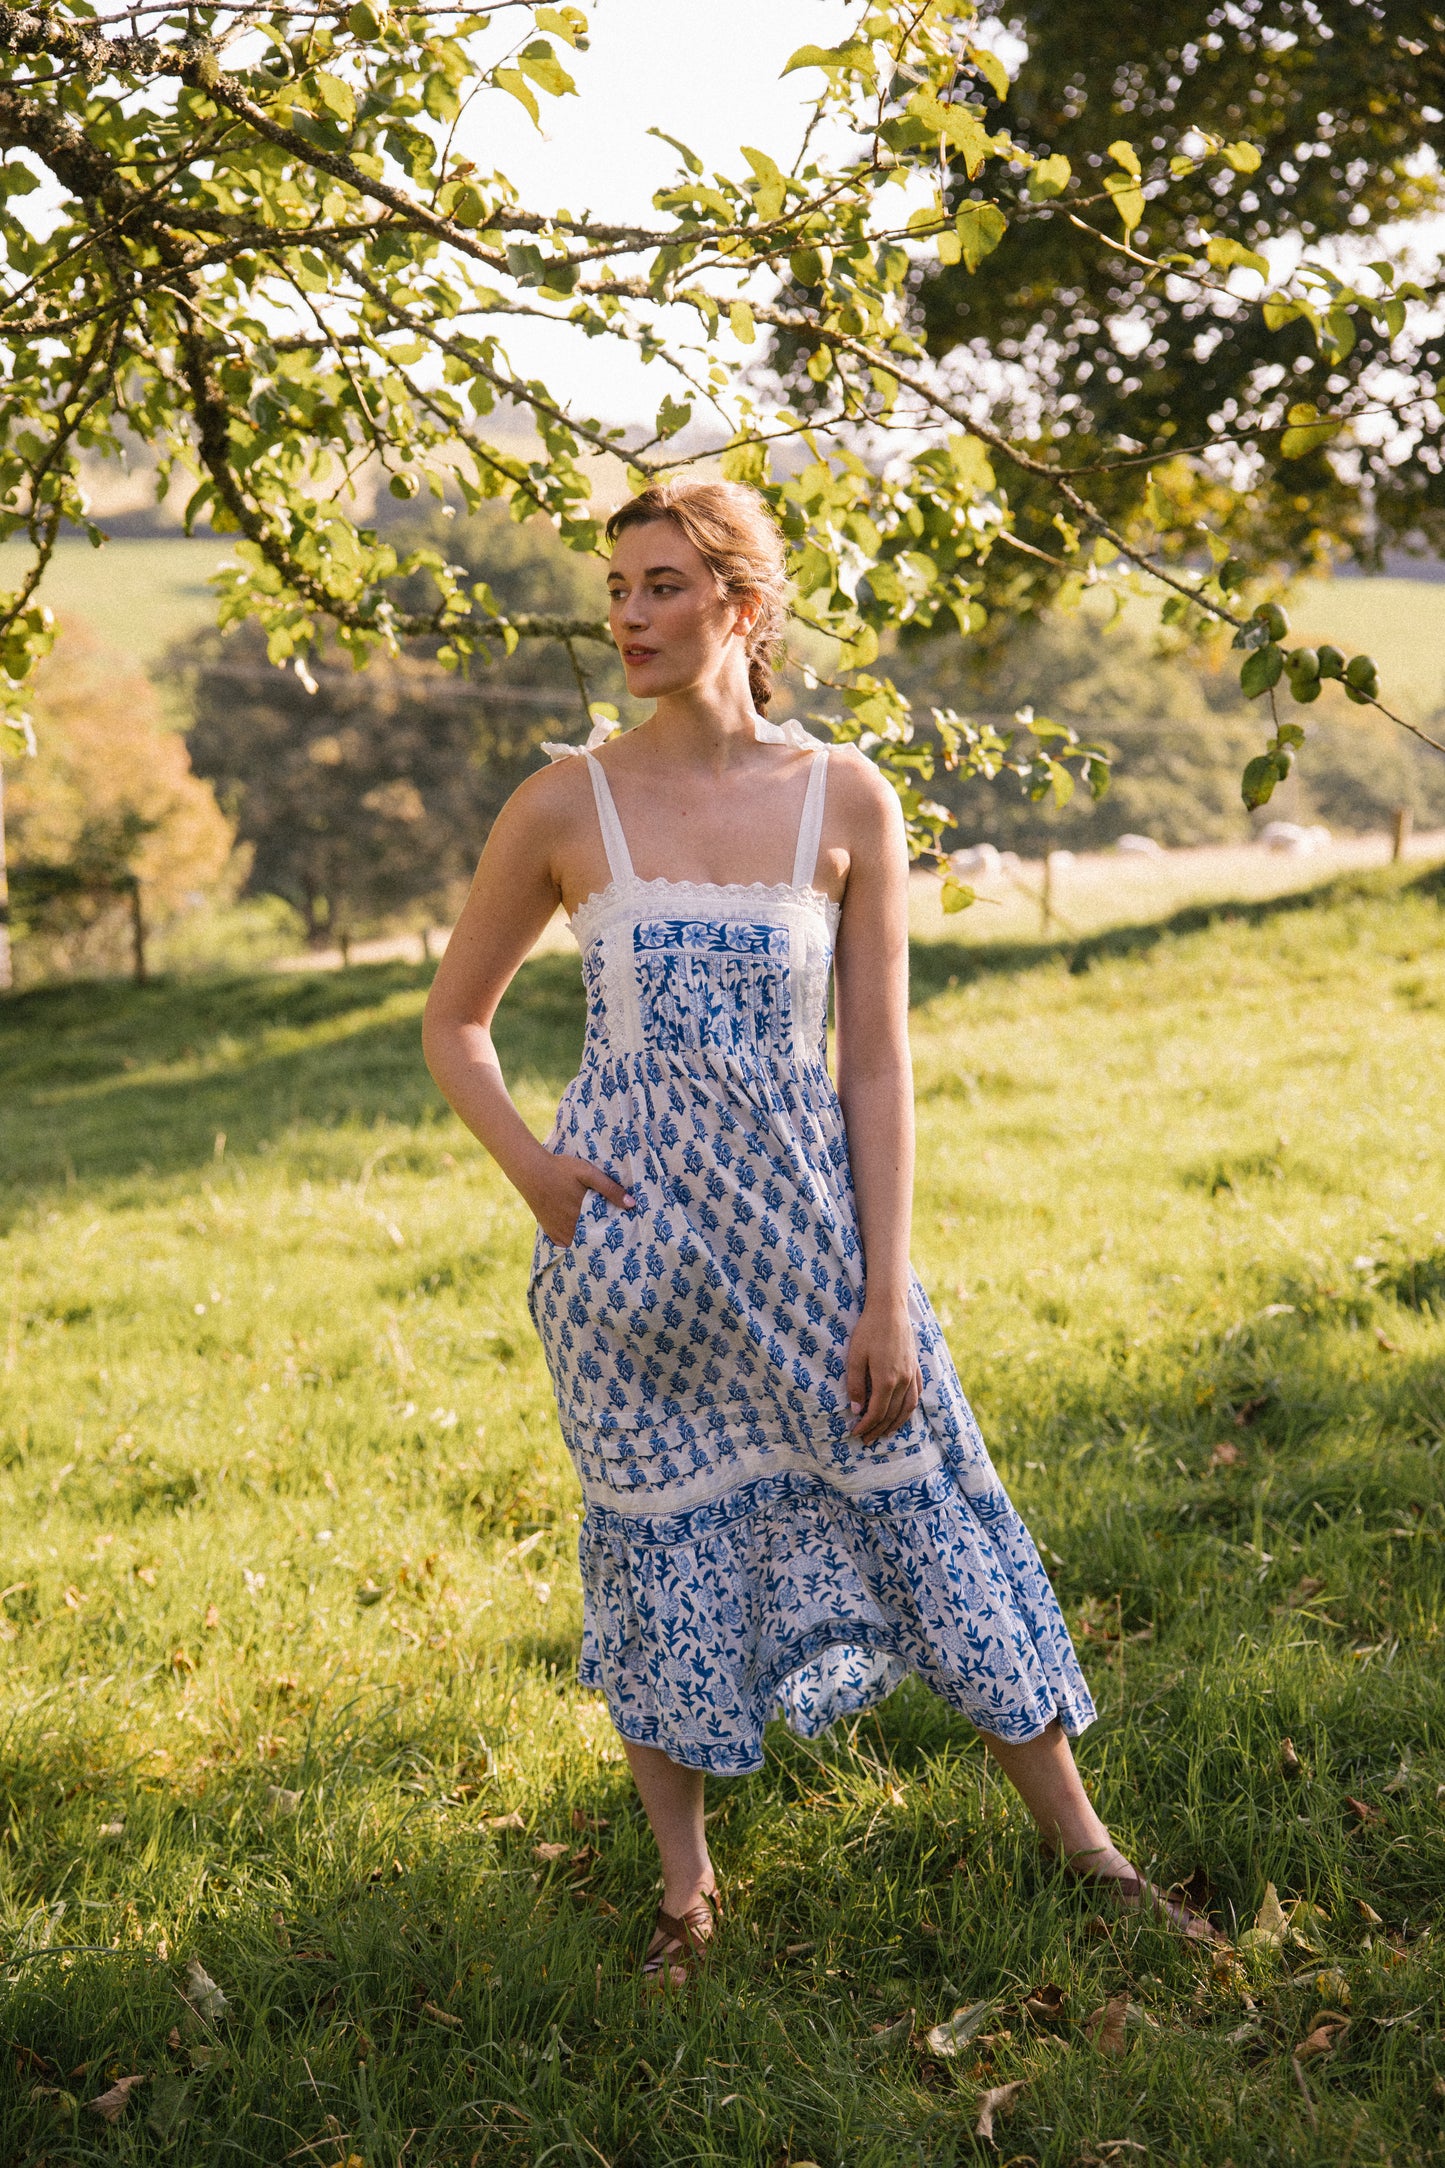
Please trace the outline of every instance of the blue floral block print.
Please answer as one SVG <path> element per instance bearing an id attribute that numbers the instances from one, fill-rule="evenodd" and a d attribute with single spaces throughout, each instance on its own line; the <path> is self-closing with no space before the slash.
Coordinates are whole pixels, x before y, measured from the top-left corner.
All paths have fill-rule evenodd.
<path id="1" fill-rule="evenodd" d="M 864 1268 L 841 1109 L 826 1064 L 824 1020 L 836 909 L 803 877 L 777 886 L 644 882 L 614 862 L 614 879 L 574 915 L 589 1005 L 582 1069 L 563 1094 L 549 1148 L 598 1164 L 634 1194 L 630 1212 L 590 1191 L 569 1245 L 538 1233 L 528 1296 L 586 1505 L 580 1548 L 584 1595 L 583 1683 L 602 1690 L 619 1733 L 697 1769 L 731 1774 L 761 1767 L 764 1724 L 777 1712 L 806 1737 L 875 1703 L 912 1672 L 985 1731 L 1013 1741 L 1034 1737 L 1056 1719 L 1075 1736 L 1095 1710 L 1040 1557 L 993 1469 L 930 1305 L 915 1277 L 909 1291 L 924 1393 L 908 1423 L 870 1447 L 853 1438 L 844 1366 L 863 1300 Z"/>

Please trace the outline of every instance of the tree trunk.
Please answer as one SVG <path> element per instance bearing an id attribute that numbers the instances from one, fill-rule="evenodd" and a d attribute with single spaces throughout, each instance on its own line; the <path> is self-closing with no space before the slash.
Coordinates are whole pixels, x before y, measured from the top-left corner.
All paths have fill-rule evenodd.
<path id="1" fill-rule="evenodd" d="M 13 967 L 10 938 L 9 915 L 9 898 L 5 843 L 3 763 L 0 763 L 0 993 L 10 991 L 13 985 Z"/>
<path id="2" fill-rule="evenodd" d="M 144 986 L 147 982 L 147 971 L 145 945 L 146 931 L 143 914 L 140 881 L 133 876 L 129 886 L 132 936 L 133 976 L 136 986 Z"/>

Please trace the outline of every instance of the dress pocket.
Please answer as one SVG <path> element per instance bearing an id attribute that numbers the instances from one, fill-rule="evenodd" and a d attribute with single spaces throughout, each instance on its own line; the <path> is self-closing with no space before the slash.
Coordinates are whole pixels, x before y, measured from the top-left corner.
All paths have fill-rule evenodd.
<path id="1" fill-rule="evenodd" d="M 600 1214 L 607 1209 L 607 1201 L 600 1191 L 589 1189 L 585 1194 L 571 1241 L 566 1244 L 558 1243 L 538 1225 L 534 1246 L 529 1284 L 541 1276 L 572 1259 L 585 1244 Z"/>

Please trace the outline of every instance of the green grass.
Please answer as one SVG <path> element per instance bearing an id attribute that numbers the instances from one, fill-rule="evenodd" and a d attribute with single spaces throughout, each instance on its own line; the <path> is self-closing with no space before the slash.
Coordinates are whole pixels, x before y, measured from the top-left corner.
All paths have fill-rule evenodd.
<path id="1" fill-rule="evenodd" d="M 146 667 L 157 663 L 171 643 L 217 623 L 217 596 L 209 583 L 211 574 L 235 552 L 224 537 L 205 536 L 189 539 L 120 537 L 97 551 L 81 537 L 61 540 L 44 576 L 39 596 L 64 620 L 84 623 L 105 647 Z M 13 584 L 29 561 L 29 553 L 18 542 L 0 546 L 0 585 Z"/>
<path id="2" fill-rule="evenodd" d="M 0 1784 L 0 2161 L 39 2163 L 723 2163 L 863 2168 L 963 2162 L 1396 2165 L 1445 2159 L 1444 1955 L 1434 1929 L 1445 1884 L 1445 1470 L 1445 971 L 1440 880 L 1379 876 L 1306 897 L 1103 936 L 1073 951 L 919 945 L 914 967 L 921 1157 L 916 1252 L 1003 1472 L 1049 1555 L 1102 1712 L 1080 1755 L 1103 1812 L 1136 1854 L 1249 1924 L 1268 1885 L 1319 1907 L 1287 1950 L 1247 1949 L 1235 1973 L 1058 1883 L 968 1727 L 915 1687 L 821 1747 L 772 1732 L 765 1772 L 711 1787 L 712 1837 L 733 1910 L 717 1965 L 689 2002 L 645 2000 L 630 1969 L 655 1900 L 648 1841 L 600 1701 L 577 1690 L 576 1493 L 523 1305 L 527 1215 L 432 1095 L 416 1051 L 425 974 L 399 965 L 321 977 L 37 992 L 0 1008 Z M 554 956 L 530 964 L 505 1009 L 505 1050 L 525 1107 L 539 1123 L 577 1056 L 581 1019 L 575 964 Z M 981 1997 L 996 2003 L 982 2042 L 952 2064 L 874 2026 L 934 2023 Z M 1087 2014 L 1125 1993 L 1141 2013 L 1116 2060 L 1089 2044 Z M 972 2137 L 980 2089 L 1026 2079 L 990 2149 Z M 1318 2008 L 1352 2016 L 1332 2055 L 1291 2065 Z M 78 2105 L 130 2072 L 146 2077 L 114 2129 Z M 230 2005 L 208 2019 L 186 1977 L 198 1958 Z M 1023 2003 L 1046 1982 L 1064 1990 L 1061 2016 L 1037 2022 Z"/>

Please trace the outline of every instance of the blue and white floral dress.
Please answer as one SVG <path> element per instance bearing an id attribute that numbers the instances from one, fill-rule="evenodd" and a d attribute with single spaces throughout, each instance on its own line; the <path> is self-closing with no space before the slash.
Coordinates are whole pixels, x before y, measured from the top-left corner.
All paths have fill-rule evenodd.
<path id="1" fill-rule="evenodd" d="M 721 1774 L 759 1769 L 765 1720 L 778 1711 L 806 1737 L 884 1697 L 911 1670 L 983 1730 L 1014 1742 L 1037 1736 L 1056 1716 L 1076 1736 L 1095 1715 L 1064 1621 L 1035 1547 L 993 1469 L 932 1310 L 915 1276 L 909 1296 L 924 1384 L 919 1407 L 899 1430 L 866 1447 L 853 1437 L 844 1363 L 863 1300 L 864 1270 L 842 1113 L 826 1063 L 826 1001 L 838 906 L 813 886 L 829 756 L 813 753 L 791 882 L 718 884 L 637 878 L 601 763 L 586 755 L 612 879 L 570 921 L 582 955 L 589 1010 L 582 1067 L 563 1095 L 548 1147 L 596 1163 L 635 1195 L 631 1212 L 590 1191 L 568 1246 L 538 1231 L 528 1298 L 556 1389 L 561 1426 L 584 1490 L 582 1683 L 602 1690 L 619 1733 L 689 1766 Z"/>

